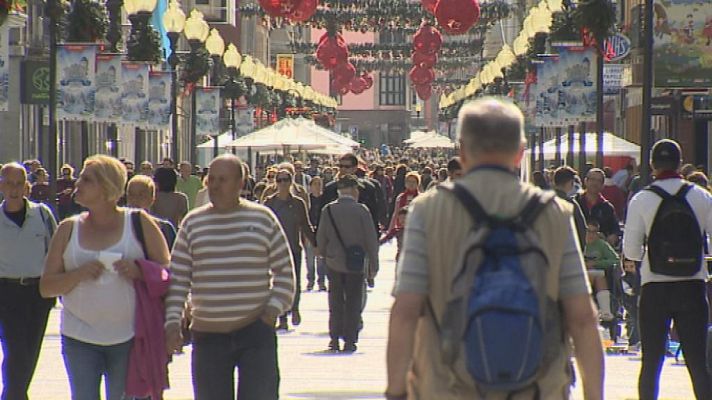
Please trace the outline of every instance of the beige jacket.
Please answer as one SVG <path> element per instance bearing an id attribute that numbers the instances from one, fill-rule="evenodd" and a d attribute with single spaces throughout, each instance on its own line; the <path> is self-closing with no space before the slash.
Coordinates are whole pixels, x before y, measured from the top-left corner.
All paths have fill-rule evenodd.
<path id="1" fill-rule="evenodd" d="M 460 251 L 459 244 L 463 242 L 472 225 L 470 216 L 453 195 L 442 190 L 432 190 L 418 197 L 413 204 L 413 208 L 425 213 L 429 283 L 429 299 L 438 322 L 443 313 L 450 289 L 452 270 Z M 431 312 L 426 312 L 417 325 L 412 367 L 408 377 L 410 399 L 426 400 L 505 399 L 506 395 L 490 393 L 486 395 L 479 394 L 468 374 L 454 374 L 450 368 L 442 363 L 437 333 Z M 487 169 L 465 176 L 461 180 L 482 205 L 488 214 L 505 218 L 517 216 L 532 193 L 541 189 L 519 182 L 514 176 L 507 176 L 505 171 Z M 558 300 L 559 281 L 558 276 L 563 250 L 563 238 L 567 231 L 572 213 L 572 206 L 561 199 L 557 199 L 540 214 L 535 223 L 535 232 L 539 235 L 542 248 L 551 262 L 548 280 L 549 297 L 554 301 Z M 571 380 L 569 365 L 570 352 L 562 337 L 559 354 L 539 381 L 542 400 L 567 399 Z M 512 398 L 515 400 L 533 398 L 530 390 Z M 461 362 L 458 368 L 464 368 Z"/>

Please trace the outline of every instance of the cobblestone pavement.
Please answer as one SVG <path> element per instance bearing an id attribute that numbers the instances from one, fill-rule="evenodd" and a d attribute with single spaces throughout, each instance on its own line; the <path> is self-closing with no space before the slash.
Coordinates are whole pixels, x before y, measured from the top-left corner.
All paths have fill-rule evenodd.
<path id="1" fill-rule="evenodd" d="M 381 272 L 376 281 L 376 287 L 370 291 L 367 308 L 364 314 L 365 325 L 358 347 L 358 352 L 352 355 L 332 355 L 325 352 L 328 342 L 328 312 L 327 295 L 323 292 L 305 292 L 302 297 L 302 325 L 291 331 L 279 334 L 279 360 L 281 372 L 281 394 L 284 399 L 344 400 L 349 399 L 380 399 L 385 386 L 386 378 L 385 356 L 388 316 L 391 303 L 390 291 L 393 285 L 395 245 L 384 245 L 381 252 Z M 59 331 L 59 309 L 52 312 L 39 363 L 30 391 L 30 400 L 66 400 L 70 399 L 66 374 L 61 355 Z M 606 399 L 637 399 L 637 377 L 641 363 L 631 356 L 606 356 Z M 676 365 L 669 359 L 665 364 L 661 380 L 660 399 L 677 400 L 688 400 L 693 398 L 690 380 L 685 367 Z M 170 380 L 173 387 L 164 394 L 167 400 L 192 399 L 192 389 L 190 373 L 190 348 L 185 348 L 185 354 L 175 357 L 170 367 Z M 574 399 L 584 399 L 578 387 Z"/>

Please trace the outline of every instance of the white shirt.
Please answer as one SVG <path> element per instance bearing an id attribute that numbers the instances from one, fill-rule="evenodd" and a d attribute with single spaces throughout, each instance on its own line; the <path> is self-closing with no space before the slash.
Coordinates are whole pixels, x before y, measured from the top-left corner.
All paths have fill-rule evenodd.
<path id="1" fill-rule="evenodd" d="M 692 277 L 680 277 L 656 274 L 651 271 L 647 252 L 645 248 L 645 239 L 649 234 L 656 214 L 662 199 L 656 194 L 647 190 L 641 190 L 630 200 L 623 239 L 623 249 L 626 257 L 633 260 L 642 261 L 641 268 L 641 285 L 652 282 L 670 282 L 691 280 L 707 280 L 708 275 L 705 261 L 701 263 L 699 271 Z M 701 187 L 695 185 L 688 191 L 686 198 L 698 220 L 701 230 L 700 234 L 704 232 L 712 232 L 712 195 Z M 652 184 L 660 187 L 670 194 L 675 194 L 681 187 L 684 181 L 679 178 L 673 178 L 656 181 Z"/>

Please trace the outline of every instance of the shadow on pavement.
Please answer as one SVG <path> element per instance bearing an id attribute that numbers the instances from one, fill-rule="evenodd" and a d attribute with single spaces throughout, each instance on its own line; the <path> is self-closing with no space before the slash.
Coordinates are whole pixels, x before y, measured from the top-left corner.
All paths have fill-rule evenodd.
<path id="1" fill-rule="evenodd" d="M 368 391 L 355 392 L 357 391 L 327 391 L 325 392 L 311 392 L 293 393 L 287 394 L 288 398 L 299 399 L 312 399 L 317 400 L 321 399 L 335 400 L 344 399 L 342 400 L 351 399 L 382 399 L 384 395 L 380 392 Z"/>

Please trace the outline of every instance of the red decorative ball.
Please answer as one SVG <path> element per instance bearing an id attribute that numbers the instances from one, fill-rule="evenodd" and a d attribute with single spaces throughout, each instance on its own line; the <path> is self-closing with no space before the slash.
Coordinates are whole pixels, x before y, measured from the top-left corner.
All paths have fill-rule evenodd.
<path id="1" fill-rule="evenodd" d="M 417 52 L 428 54 L 434 54 L 438 52 L 442 45 L 442 36 L 436 28 L 428 24 L 423 24 L 414 35 L 413 40 L 413 49 Z"/>
<path id="2" fill-rule="evenodd" d="M 259 0 L 259 4 L 264 10 L 267 14 L 273 17 L 285 17 L 289 15 L 298 7 L 301 0 Z"/>
<path id="3" fill-rule="evenodd" d="M 449 34 L 456 35 L 465 33 L 479 20 L 480 14 L 480 7 L 477 0 L 439 0 L 435 9 L 435 15 L 440 26 Z"/>
<path id="4" fill-rule="evenodd" d="M 355 67 L 350 63 L 344 63 L 339 65 L 334 69 L 333 74 L 333 79 L 339 83 L 339 86 L 344 87 L 342 86 L 348 87 L 355 76 L 356 72 Z"/>
<path id="5" fill-rule="evenodd" d="M 415 88 L 417 95 L 420 99 L 425 101 L 429 99 L 432 95 L 432 87 L 429 83 L 424 85 L 416 85 Z"/>
<path id="6" fill-rule="evenodd" d="M 330 37 L 326 34 L 320 39 L 316 54 L 316 58 L 325 69 L 332 70 L 341 64 L 344 64 L 348 62 L 348 47 L 341 36 Z"/>
<path id="7" fill-rule="evenodd" d="M 434 14 L 434 11 L 436 7 L 438 0 L 421 0 L 422 7 L 430 14 Z"/>
<path id="8" fill-rule="evenodd" d="M 433 68 L 437 62 L 438 58 L 437 54 L 427 54 L 419 52 L 414 52 L 412 55 L 413 64 L 422 68 Z"/>
<path id="9" fill-rule="evenodd" d="M 288 17 L 291 21 L 298 22 L 304 22 L 308 20 L 313 16 L 316 11 L 318 3 L 318 0 L 301 0 L 299 4 L 294 9 Z"/>
<path id="10" fill-rule="evenodd" d="M 414 85 L 421 85 L 430 84 L 435 78 L 435 71 L 431 68 L 424 68 L 416 66 L 411 69 L 409 73 L 409 77 L 411 81 Z"/>
<path id="11" fill-rule="evenodd" d="M 363 93 L 366 89 L 366 82 L 364 78 L 356 76 L 351 80 L 350 85 L 350 91 L 355 94 L 357 95 Z"/>
<path id="12" fill-rule="evenodd" d="M 373 85 L 374 81 L 372 76 L 364 72 L 361 77 L 364 80 L 365 84 L 365 90 L 366 90 L 370 89 Z"/>

